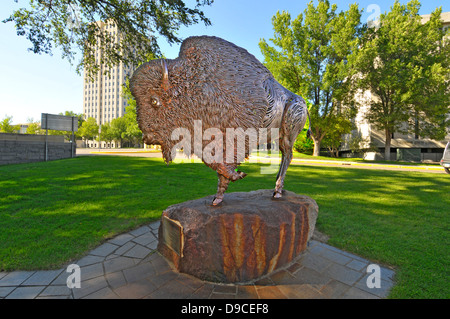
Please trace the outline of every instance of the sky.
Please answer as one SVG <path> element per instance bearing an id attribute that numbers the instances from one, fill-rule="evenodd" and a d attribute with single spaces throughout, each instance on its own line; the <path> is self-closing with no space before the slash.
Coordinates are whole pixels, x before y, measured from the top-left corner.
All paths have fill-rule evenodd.
<path id="1" fill-rule="evenodd" d="M 76 60 L 74 65 L 63 59 L 59 51 L 54 49 L 53 55 L 37 54 L 27 51 L 31 44 L 23 37 L 17 36 L 13 23 L 6 23 L 0 22 L 0 120 L 11 115 L 13 124 L 26 123 L 31 119 L 35 121 L 40 121 L 42 113 L 56 114 L 67 111 L 82 113 L 83 85 L 83 76 L 76 73 Z M 207 17 L 211 20 L 212 26 L 206 27 L 203 23 L 181 28 L 178 34 L 181 38 L 199 35 L 212 35 L 220 37 L 246 49 L 262 62 L 264 60 L 258 45 L 262 38 L 268 40 L 273 37 L 273 30 L 271 20 L 277 11 L 288 11 L 293 19 L 305 10 L 308 1 L 288 0 L 215 0 L 213 4 L 202 9 Z M 365 9 L 361 22 L 366 22 L 378 14 L 389 11 L 395 0 L 368 0 L 352 1 L 332 0 L 329 2 L 337 4 L 339 11 L 347 10 L 351 3 L 358 3 L 360 9 Z M 0 4 L 0 21 L 4 20 L 15 10 L 26 5 L 29 1 L 21 0 L 17 3 L 12 0 L 2 0 Z M 429 14 L 437 7 L 442 7 L 443 12 L 450 12 L 450 1 L 440 0 L 422 0 L 421 14 Z M 170 45 L 162 38 L 159 43 L 163 54 L 169 59 L 177 58 L 180 45 Z M 401 0 L 400 3 L 406 4 L 408 0 Z M 187 4 L 194 2 L 187 0 Z"/>

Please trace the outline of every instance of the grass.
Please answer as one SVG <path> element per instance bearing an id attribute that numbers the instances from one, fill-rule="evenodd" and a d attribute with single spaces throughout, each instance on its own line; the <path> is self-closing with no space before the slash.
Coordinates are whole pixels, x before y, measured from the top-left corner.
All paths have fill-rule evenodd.
<path id="1" fill-rule="evenodd" d="M 90 156 L 58 161 L 4 166 L 0 166 L 0 271 L 43 269 L 57 268 L 81 256 L 108 238 L 159 218 L 162 211 L 169 205 L 216 193 L 216 174 L 203 164 L 191 163 L 164 165 L 162 159 L 112 156 Z M 449 298 L 448 274 L 449 264 L 449 208 L 450 178 L 445 174 L 432 174 L 420 172 L 407 172 L 290 165 L 285 183 L 286 189 L 315 198 L 319 206 L 318 230 L 330 236 L 329 244 L 396 269 L 396 284 L 390 294 L 390 298 Z M 260 164 L 244 164 L 240 168 L 250 176 L 230 185 L 228 192 L 273 188 L 275 175 L 260 175 Z"/>

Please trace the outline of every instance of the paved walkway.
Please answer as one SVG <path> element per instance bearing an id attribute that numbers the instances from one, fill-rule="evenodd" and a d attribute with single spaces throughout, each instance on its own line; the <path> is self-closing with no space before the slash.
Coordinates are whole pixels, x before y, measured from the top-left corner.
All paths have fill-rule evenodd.
<path id="1" fill-rule="evenodd" d="M 76 272 L 67 272 L 67 268 L 47 271 L 28 271 L 0 272 L 0 299 L 81 299 L 123 299 L 128 298 L 139 299 L 143 298 L 160 299 L 242 299 L 246 298 L 259 299 L 283 299 L 316 298 L 375 299 L 385 298 L 393 284 L 394 271 L 381 266 L 381 288 L 368 288 L 367 277 L 373 274 L 367 272 L 370 261 L 337 249 L 316 240 L 311 240 L 306 251 L 287 268 L 279 270 L 249 285 L 218 284 L 202 281 L 194 277 L 176 272 L 156 250 L 159 221 L 118 236 L 106 242 L 75 263 L 79 266 L 80 288 L 68 288 L 67 283 L 69 277 L 73 278 Z"/>

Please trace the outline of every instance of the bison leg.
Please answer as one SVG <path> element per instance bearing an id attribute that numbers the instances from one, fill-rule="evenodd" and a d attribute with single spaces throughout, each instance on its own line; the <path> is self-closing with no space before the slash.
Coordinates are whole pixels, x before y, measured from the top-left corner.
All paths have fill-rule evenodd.
<path id="1" fill-rule="evenodd" d="M 273 198 L 281 198 L 282 196 L 282 190 L 284 186 L 284 180 L 286 173 L 287 170 L 289 166 L 293 156 L 292 150 L 292 146 L 289 140 L 285 137 L 283 137 L 280 142 L 280 150 L 282 154 L 282 158 L 279 171 L 277 175 L 276 182 L 275 190 L 273 194 Z"/>
<path id="2" fill-rule="evenodd" d="M 291 97 L 286 104 L 280 130 L 280 150 L 282 154 L 282 159 L 277 177 L 276 185 L 273 197 L 278 198 L 282 197 L 282 191 L 284 184 L 284 180 L 288 167 L 290 164 L 293 156 L 293 152 L 292 150 L 297 136 L 305 124 L 307 115 L 307 108 L 304 100 L 298 97 Z"/>
<path id="3" fill-rule="evenodd" d="M 217 193 L 212 203 L 213 206 L 217 206 L 219 204 L 223 201 L 224 194 L 226 191 L 230 182 L 230 179 L 229 179 L 224 176 L 220 174 L 218 174 L 218 186 Z"/>
<path id="4" fill-rule="evenodd" d="M 235 170 L 237 166 L 228 164 L 217 164 L 212 168 L 216 170 L 218 175 L 218 186 L 217 193 L 212 203 L 213 206 L 217 206 L 223 201 L 224 195 L 228 187 L 229 183 L 245 177 L 246 175 L 245 173 L 238 171 L 236 172 Z"/>

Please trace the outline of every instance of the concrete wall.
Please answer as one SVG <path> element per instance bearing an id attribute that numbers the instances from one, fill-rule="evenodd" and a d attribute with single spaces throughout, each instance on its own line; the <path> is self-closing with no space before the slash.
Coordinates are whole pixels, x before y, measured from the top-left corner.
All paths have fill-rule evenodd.
<path id="1" fill-rule="evenodd" d="M 32 162 L 45 161 L 45 135 L 14 134 L 6 133 L 0 133 L 0 165 L 9 164 L 27 163 Z M 54 160 L 68 158 L 72 158 L 72 143 L 64 143 L 64 136 L 48 136 L 48 160 Z M 76 154 L 76 147 L 74 144 L 74 154 Z"/>

